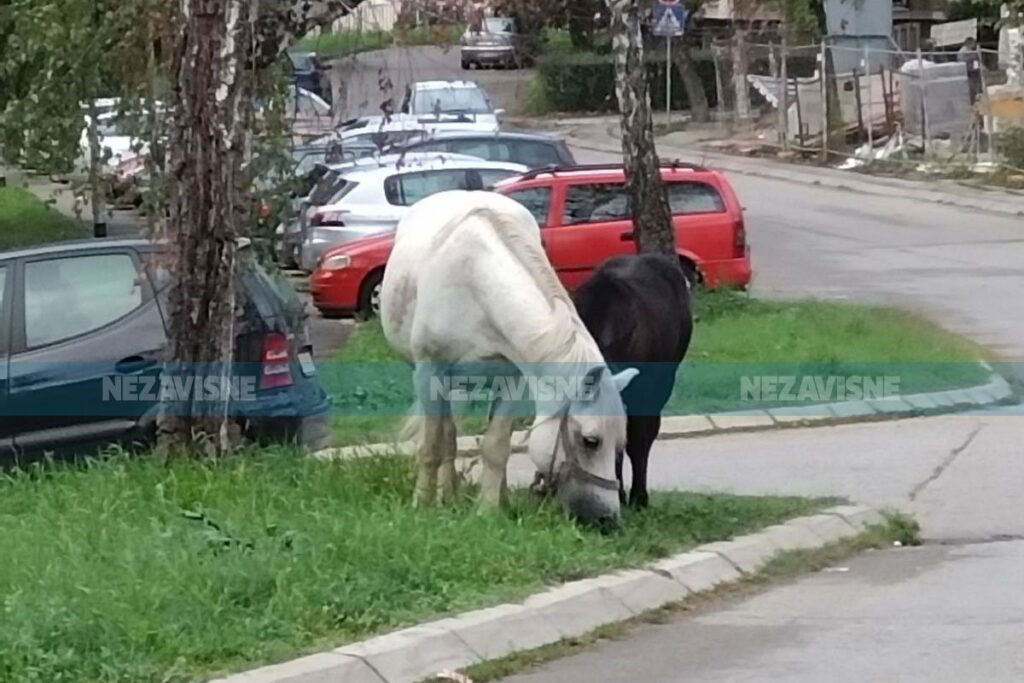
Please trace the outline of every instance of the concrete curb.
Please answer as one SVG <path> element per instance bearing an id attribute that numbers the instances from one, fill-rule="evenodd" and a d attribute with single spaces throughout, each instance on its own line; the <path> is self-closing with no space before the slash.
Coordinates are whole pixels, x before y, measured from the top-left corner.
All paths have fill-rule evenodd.
<path id="1" fill-rule="evenodd" d="M 658 440 L 701 437 L 730 433 L 760 431 L 784 428 L 804 428 L 948 414 L 989 406 L 1015 404 L 1019 402 L 1008 382 L 998 374 L 992 373 L 986 383 L 966 388 L 916 394 L 883 400 L 851 401 L 761 410 L 723 412 L 704 415 L 663 417 Z M 313 453 L 314 458 L 337 459 L 393 454 L 412 455 L 412 443 L 379 443 L 321 449 Z M 478 454 L 482 436 L 460 436 L 456 442 L 460 457 Z M 524 452 L 527 435 L 525 431 L 513 432 L 513 452 Z"/>
<path id="2" fill-rule="evenodd" d="M 675 146 L 662 135 L 656 141 L 666 147 L 661 156 L 666 159 L 677 156 L 682 160 L 696 160 L 726 172 L 816 186 L 853 191 L 874 195 L 910 199 L 1015 217 L 1024 216 L 1024 199 L 1011 194 L 995 196 L 1001 190 L 991 189 L 979 190 L 972 196 L 927 187 L 924 181 L 886 177 L 822 167 L 806 166 L 768 159 L 754 158 L 714 151 L 699 143 L 695 146 L 680 148 Z M 566 135 L 574 146 L 592 151 L 617 154 L 621 152 L 616 130 L 608 134 L 609 143 L 583 135 L 577 136 L 571 127 Z"/>
<path id="3" fill-rule="evenodd" d="M 631 619 L 643 613 L 740 580 L 759 571 L 780 552 L 816 548 L 856 536 L 870 526 L 884 522 L 882 513 L 864 506 L 846 505 L 831 508 L 812 516 L 794 519 L 733 540 L 709 544 L 641 567 L 564 584 L 530 596 L 524 602 L 476 610 L 405 629 L 324 652 L 218 679 L 212 683 L 415 683 L 445 670 L 456 670 L 488 660 L 582 636 L 599 627 Z"/>

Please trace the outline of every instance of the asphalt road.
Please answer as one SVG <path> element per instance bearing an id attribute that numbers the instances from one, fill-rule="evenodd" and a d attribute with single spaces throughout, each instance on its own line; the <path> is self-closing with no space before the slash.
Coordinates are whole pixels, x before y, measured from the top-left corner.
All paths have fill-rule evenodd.
<path id="1" fill-rule="evenodd" d="M 531 72 L 527 70 L 461 70 L 458 45 L 450 47 L 423 46 L 395 48 L 363 53 L 337 60 L 332 63 L 346 81 L 347 92 L 345 118 L 380 113 L 380 105 L 389 96 L 393 97 L 396 107 L 400 104 L 406 85 L 423 80 L 475 80 L 486 90 L 496 108 L 505 108 L 510 115 L 520 113 L 525 102 L 527 85 Z M 389 83 L 391 88 L 380 87 Z"/>
<path id="2" fill-rule="evenodd" d="M 1024 660 L 1018 644 L 1024 641 L 1024 457 L 1024 410 L 1016 407 L 976 415 L 659 442 L 652 455 L 649 479 L 656 487 L 840 496 L 910 510 L 920 519 L 927 542 L 920 548 L 872 552 L 851 560 L 837 571 L 817 573 L 763 593 L 662 624 L 641 627 L 626 637 L 506 679 L 518 683 L 590 683 L 704 681 L 1018 681 L 1024 678 Z M 839 299 L 896 305 L 924 314 L 1020 363 L 1024 352 L 1024 221 L 906 199 L 887 199 L 751 176 L 730 176 L 745 207 L 756 276 L 751 290 L 761 296 Z M 614 155 L 577 150 L 580 162 L 615 160 Z M 519 463 L 518 478 L 530 476 L 529 466 Z"/>

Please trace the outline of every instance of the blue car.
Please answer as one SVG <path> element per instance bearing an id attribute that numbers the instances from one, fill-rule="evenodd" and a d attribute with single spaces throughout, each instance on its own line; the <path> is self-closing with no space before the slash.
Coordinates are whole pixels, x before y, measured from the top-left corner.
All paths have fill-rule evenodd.
<path id="1" fill-rule="evenodd" d="M 114 444 L 145 448 L 155 442 L 157 410 L 194 409 L 196 401 L 167 391 L 168 387 L 188 396 L 204 382 L 221 380 L 234 394 L 228 410 L 245 435 L 256 442 L 299 442 L 314 448 L 326 445 L 330 399 L 321 386 L 312 357 L 305 307 L 293 290 L 273 279 L 257 262 L 246 244 L 239 251 L 234 359 L 230 366 L 173 371 L 163 360 L 168 342 L 170 275 L 165 266 L 167 246 L 139 239 L 97 239 L 53 244 L 0 253 L 0 463 L 25 462 L 47 452 L 75 454 L 93 452 L 99 446 Z"/>

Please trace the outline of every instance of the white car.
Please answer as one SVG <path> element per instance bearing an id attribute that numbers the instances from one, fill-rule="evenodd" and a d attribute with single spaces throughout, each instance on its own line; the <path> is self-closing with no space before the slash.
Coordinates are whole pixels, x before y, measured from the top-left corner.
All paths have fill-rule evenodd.
<path id="1" fill-rule="evenodd" d="M 496 132 L 500 129 L 499 117 L 505 113 L 503 109 L 495 109 L 486 92 L 476 82 L 461 80 L 463 81 L 422 81 L 411 84 L 407 89 L 401 109 L 402 113 L 415 117 L 422 122 L 430 121 L 474 124 L 474 131 L 488 128 Z"/>
<path id="2" fill-rule="evenodd" d="M 486 161 L 470 157 L 434 153 L 432 159 L 411 159 L 409 154 L 399 163 L 393 162 L 373 169 L 360 164 L 337 175 L 330 203 L 309 207 L 308 212 L 308 228 L 301 250 L 301 267 L 311 273 L 325 251 L 330 247 L 394 230 L 400 220 L 414 203 L 423 198 L 442 191 L 457 189 L 485 189 L 504 179 L 527 172 L 527 167 L 520 164 Z"/>

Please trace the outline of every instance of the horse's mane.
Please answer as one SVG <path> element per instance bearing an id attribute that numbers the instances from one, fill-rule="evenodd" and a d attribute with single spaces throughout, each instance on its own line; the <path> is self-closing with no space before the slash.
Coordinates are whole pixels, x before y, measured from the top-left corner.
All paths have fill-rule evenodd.
<path id="1" fill-rule="evenodd" d="M 477 216 L 486 219 L 493 232 L 527 271 L 552 309 L 552 322 L 531 341 L 531 348 L 539 349 L 546 360 L 556 359 L 560 362 L 583 363 L 598 361 L 603 362 L 598 346 L 582 321 L 569 294 L 553 270 L 544 252 L 529 232 L 523 230 L 517 217 L 501 210 L 489 202 L 485 204 L 477 203 L 453 219 L 434 236 L 440 242 L 446 241 L 451 234 L 468 219 Z M 524 208 L 522 213 L 529 214 Z"/>

